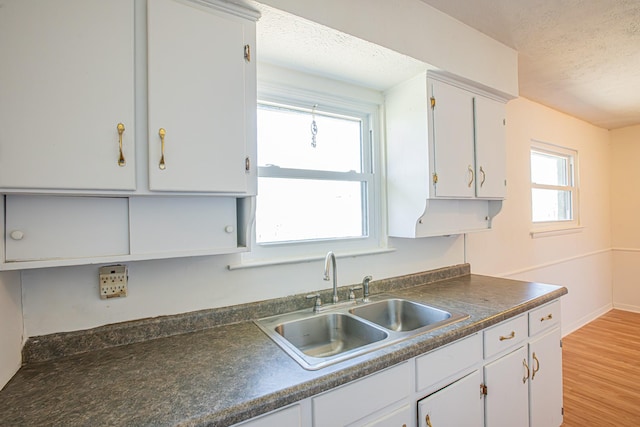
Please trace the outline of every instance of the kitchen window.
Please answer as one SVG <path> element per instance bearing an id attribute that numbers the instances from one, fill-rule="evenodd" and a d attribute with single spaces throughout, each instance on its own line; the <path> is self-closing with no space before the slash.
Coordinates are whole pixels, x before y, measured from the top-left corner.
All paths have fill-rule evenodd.
<path id="1" fill-rule="evenodd" d="M 531 167 L 531 199 L 533 231 L 532 235 L 536 232 L 544 232 L 562 229 L 569 229 L 579 227 L 579 214 L 577 176 L 577 164 L 578 154 L 575 150 L 550 144 L 533 141 L 530 153 Z"/>
<path id="2" fill-rule="evenodd" d="M 380 150 L 377 139 L 379 105 L 299 90 L 281 90 L 260 93 L 257 112 L 258 166 L 258 189 L 252 251 L 243 255 L 243 261 L 249 264 L 273 263 L 322 258 L 330 249 L 338 255 L 352 255 L 383 250 L 386 245 L 381 228 L 381 203 L 379 167 Z"/>

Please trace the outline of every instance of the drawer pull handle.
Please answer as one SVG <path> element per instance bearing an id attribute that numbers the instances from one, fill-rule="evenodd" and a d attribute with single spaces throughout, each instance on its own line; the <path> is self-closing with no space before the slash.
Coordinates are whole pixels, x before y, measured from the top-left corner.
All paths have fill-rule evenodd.
<path id="1" fill-rule="evenodd" d="M 125 130 L 125 127 L 123 123 L 118 123 L 117 125 L 117 129 L 119 137 L 119 156 L 118 165 L 123 168 L 126 164 L 126 162 L 123 153 L 123 134 Z"/>
<path id="2" fill-rule="evenodd" d="M 165 148 L 165 139 L 166 131 L 163 127 L 159 129 L 159 134 L 161 141 L 161 158 L 159 164 L 159 169 L 163 171 L 166 167 L 164 154 Z"/>
<path id="3" fill-rule="evenodd" d="M 529 379 L 530 375 L 530 370 L 526 359 L 523 359 L 523 365 L 526 369 L 526 376 L 523 377 L 523 385 Z"/>
<path id="4" fill-rule="evenodd" d="M 511 331 L 510 335 L 506 336 L 500 336 L 499 339 L 500 341 L 509 340 L 515 338 L 515 331 Z"/>
<path id="5" fill-rule="evenodd" d="M 531 378 L 533 381 L 535 377 L 535 374 L 539 371 L 540 367 L 540 363 L 537 357 L 535 352 L 534 351 L 532 357 L 535 363 L 532 373 Z"/>
<path id="6" fill-rule="evenodd" d="M 542 322 L 544 322 L 546 320 L 552 320 L 553 316 L 552 314 L 549 314 L 545 317 L 543 317 L 539 320 Z"/>
<path id="7" fill-rule="evenodd" d="M 425 418 L 426 423 L 427 427 L 433 427 L 431 422 L 430 420 L 430 416 L 427 414 Z"/>

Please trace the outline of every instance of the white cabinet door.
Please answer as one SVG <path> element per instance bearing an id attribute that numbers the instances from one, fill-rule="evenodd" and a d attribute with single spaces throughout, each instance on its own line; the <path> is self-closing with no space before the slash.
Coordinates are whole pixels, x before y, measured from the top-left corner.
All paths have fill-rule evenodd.
<path id="1" fill-rule="evenodd" d="M 302 425 L 301 416 L 301 410 L 300 405 L 294 405 L 287 408 L 278 410 L 269 414 L 264 415 L 254 419 L 235 425 L 237 427 L 298 427 Z"/>
<path id="2" fill-rule="evenodd" d="M 480 391 L 480 385 L 482 381 L 480 370 L 474 372 L 452 384 L 432 394 L 418 402 L 419 427 L 458 427 L 463 426 L 468 427 L 483 426 L 482 407 L 482 397 Z"/>
<path id="3" fill-rule="evenodd" d="M 505 135 L 506 115 L 506 107 L 504 103 L 480 96 L 476 96 L 474 104 L 475 118 L 476 191 L 476 196 L 482 198 L 493 198 L 500 199 L 505 197 L 506 191 L 506 139 Z"/>
<path id="4" fill-rule="evenodd" d="M 0 9 L 0 56 L 3 62 L 0 73 L 0 188 L 11 189 L 135 190 L 134 106 L 134 3 L 129 0 L 4 0 Z M 118 123 L 124 124 L 122 151 L 126 164 L 120 165 Z"/>
<path id="5" fill-rule="evenodd" d="M 562 366 L 561 335 L 558 327 L 545 334 L 532 340 L 529 345 L 529 357 L 531 369 L 531 379 L 529 383 L 530 398 L 530 427 L 556 427 L 561 425 L 563 421 L 562 408 L 563 404 L 562 391 Z"/>
<path id="6" fill-rule="evenodd" d="M 219 192 L 245 192 L 247 188 L 247 174 L 245 168 L 247 136 L 252 127 L 246 118 L 255 116 L 255 105 L 246 105 L 245 79 L 252 77 L 255 70 L 255 61 L 245 61 L 245 44 L 253 45 L 255 23 L 193 3 L 174 0 L 154 0 L 148 2 L 148 102 L 149 124 L 149 185 L 151 190 Z M 163 145 L 160 128 L 165 132 Z"/>
<path id="7" fill-rule="evenodd" d="M 435 197 L 471 198 L 475 196 L 474 127 L 473 122 L 473 94 L 457 87 L 432 79 L 429 84 L 431 88 L 431 96 L 435 98 L 435 105 L 432 109 L 432 128 L 434 157 L 433 162 L 434 172 L 438 176 L 435 185 Z"/>
<path id="8" fill-rule="evenodd" d="M 525 426 L 529 418 L 528 411 L 528 384 L 530 373 L 528 366 L 527 347 L 520 348 L 500 358 L 484 367 L 484 375 L 487 392 L 485 399 L 485 427 L 506 427 Z"/>

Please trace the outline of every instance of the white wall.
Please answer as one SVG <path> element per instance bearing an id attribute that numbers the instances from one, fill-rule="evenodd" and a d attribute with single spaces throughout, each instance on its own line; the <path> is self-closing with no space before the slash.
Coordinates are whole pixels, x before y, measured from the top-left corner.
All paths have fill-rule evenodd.
<path id="1" fill-rule="evenodd" d="M 609 172 L 611 162 L 609 132 L 569 116 L 523 98 L 507 103 L 507 195 L 501 212 L 493 222 L 494 230 L 487 233 L 470 234 L 467 239 L 467 260 L 471 263 L 472 272 L 526 280 L 547 282 L 566 286 L 570 293 L 563 298 L 563 313 L 564 333 L 569 332 L 610 309 L 612 288 L 610 185 Z M 583 228 L 576 233 L 536 238 L 530 237 L 531 215 L 530 184 L 530 144 L 532 139 L 572 148 L 578 151 L 580 188 L 580 223 Z"/>
<path id="2" fill-rule="evenodd" d="M 20 272 L 2 272 L 0 275 L 0 390 L 10 378 L 11 378 L 21 365 L 21 350 L 23 342 L 23 324 L 21 296 L 20 276 Z"/>
<path id="3" fill-rule="evenodd" d="M 640 212 L 640 175 L 638 166 L 640 159 L 640 125 L 615 130 L 611 132 L 612 154 L 612 164 L 616 166 L 611 169 L 612 226 L 614 281 L 613 303 L 616 308 L 640 312 L 640 229 L 638 212 Z"/>

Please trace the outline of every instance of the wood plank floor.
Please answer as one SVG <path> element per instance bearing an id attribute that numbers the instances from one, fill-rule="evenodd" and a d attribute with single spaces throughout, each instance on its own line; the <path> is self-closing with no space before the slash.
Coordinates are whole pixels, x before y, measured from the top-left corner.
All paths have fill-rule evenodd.
<path id="1" fill-rule="evenodd" d="M 617 310 L 613 310 L 567 336 L 563 340 L 564 421 L 563 427 L 612 426 L 640 426 L 640 313 L 634 313 Z"/>

